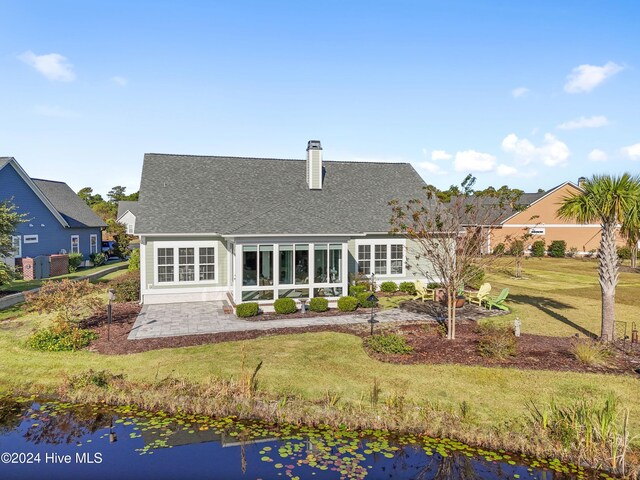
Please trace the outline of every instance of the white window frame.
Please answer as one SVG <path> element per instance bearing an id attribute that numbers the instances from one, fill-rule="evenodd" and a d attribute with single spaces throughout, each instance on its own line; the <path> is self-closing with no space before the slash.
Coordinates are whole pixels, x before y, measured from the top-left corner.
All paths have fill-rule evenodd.
<path id="1" fill-rule="evenodd" d="M 126 231 L 127 229 L 127 234 L 131 235 L 134 234 L 134 225 L 132 223 L 128 223 L 127 226 Z"/>
<path id="2" fill-rule="evenodd" d="M 361 275 L 369 276 L 373 274 L 380 277 L 385 277 L 400 278 L 406 276 L 406 264 L 407 254 L 406 239 L 396 238 L 398 239 L 356 239 L 356 245 L 355 250 L 356 256 L 357 270 L 359 273 L 361 261 L 359 257 L 359 247 L 366 245 L 370 246 L 371 250 L 369 262 L 369 274 L 363 274 Z M 403 250 L 402 259 L 402 272 L 391 274 L 391 245 L 401 245 Z M 382 246 L 386 246 L 386 273 L 382 274 L 375 273 L 375 246 Z"/>
<path id="3" fill-rule="evenodd" d="M 38 243 L 39 238 L 37 234 L 31 234 L 29 235 L 24 235 L 22 239 L 22 242 L 25 244 L 29 244 Z"/>
<path id="4" fill-rule="evenodd" d="M 91 234 L 90 237 L 90 254 L 97 254 L 98 252 L 98 245 L 97 234 Z M 95 245 L 94 243 L 95 240 Z"/>
<path id="5" fill-rule="evenodd" d="M 21 258 L 22 256 L 22 240 L 20 235 L 15 235 L 17 236 L 12 236 L 12 245 L 14 249 L 14 258 Z M 17 241 L 17 246 L 16 244 Z"/>
<path id="6" fill-rule="evenodd" d="M 80 236 L 78 235 L 71 235 L 71 239 L 70 252 L 72 254 L 76 253 L 80 253 Z M 74 238 L 77 239 L 77 248 L 76 246 L 77 251 L 74 251 Z"/>
<path id="7" fill-rule="evenodd" d="M 209 285 L 218 283 L 218 277 L 220 269 L 219 258 L 219 253 L 220 245 L 218 241 L 158 241 L 154 242 L 154 286 L 161 286 L 192 285 Z M 174 281 L 169 282 L 158 282 L 158 248 L 173 248 L 174 269 L 173 274 Z M 194 281 L 179 281 L 179 248 L 194 248 Z M 214 280 L 199 280 L 199 248 L 214 248 Z"/>

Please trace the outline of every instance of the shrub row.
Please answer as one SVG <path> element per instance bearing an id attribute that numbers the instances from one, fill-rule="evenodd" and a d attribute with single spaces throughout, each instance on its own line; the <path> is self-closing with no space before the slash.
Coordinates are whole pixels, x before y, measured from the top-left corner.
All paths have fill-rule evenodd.
<path id="1" fill-rule="evenodd" d="M 536 240 L 531 247 L 531 256 L 536 257 L 544 257 L 546 253 L 551 257 L 558 258 L 562 258 L 566 256 L 573 256 L 577 253 L 577 249 L 573 248 L 567 252 L 567 245 L 565 240 L 555 240 L 550 243 L 548 248 L 543 240 Z M 503 243 L 497 244 L 493 251 L 494 255 L 502 255 L 506 254 L 514 256 L 520 255 L 524 253 L 524 242 L 521 240 L 513 240 L 508 247 Z"/>
<path id="2" fill-rule="evenodd" d="M 110 286 L 115 292 L 115 302 L 123 302 L 140 301 L 140 275 L 138 271 L 131 271 L 120 276 L 110 282 Z"/>

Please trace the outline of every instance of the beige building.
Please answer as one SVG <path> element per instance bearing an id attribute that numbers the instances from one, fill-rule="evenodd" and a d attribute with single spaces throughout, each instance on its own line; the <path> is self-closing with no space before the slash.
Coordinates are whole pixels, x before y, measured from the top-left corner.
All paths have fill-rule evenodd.
<path id="1" fill-rule="evenodd" d="M 581 224 L 559 218 L 557 212 L 564 198 L 581 191 L 579 186 L 571 182 L 566 182 L 548 191 L 537 194 L 524 194 L 522 198 L 524 204 L 529 206 L 524 210 L 514 212 L 502 221 L 500 227 L 493 229 L 487 240 L 488 250 L 492 251 L 500 243 L 508 244 L 511 239 L 521 237 L 528 232 L 531 236 L 525 241 L 525 248 L 529 248 L 536 240 L 544 240 L 547 246 L 554 240 L 565 240 L 568 250 L 575 248 L 578 254 L 587 254 L 598 249 L 601 235 L 601 228 L 599 224 Z M 624 240 L 618 236 L 618 244 L 621 246 L 625 244 Z"/>

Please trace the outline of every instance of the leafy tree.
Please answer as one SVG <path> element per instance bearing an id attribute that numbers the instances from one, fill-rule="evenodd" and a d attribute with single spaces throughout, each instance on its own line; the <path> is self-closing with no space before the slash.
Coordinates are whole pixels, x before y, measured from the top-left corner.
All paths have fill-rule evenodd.
<path id="1" fill-rule="evenodd" d="M 12 202 L 5 200 L 0 203 L 0 285 L 8 283 L 13 279 L 13 270 L 1 260 L 5 257 L 12 257 L 14 254 L 14 249 L 12 239 L 18 224 L 26 221 L 26 215 L 18 213 L 16 207 Z"/>
<path id="2" fill-rule="evenodd" d="M 598 222 L 601 226 L 601 234 L 600 247 L 598 253 L 598 269 L 602 300 L 601 321 L 601 338 L 606 341 L 615 341 L 615 296 L 618 279 L 619 269 L 616 244 L 616 233 L 618 225 L 622 224 L 624 229 L 625 220 L 640 206 L 640 177 L 625 173 L 620 176 L 596 175 L 584 182 L 581 192 L 564 198 L 558 212 L 559 217 L 565 219 L 573 219 L 580 223 L 591 223 Z"/>
<path id="3" fill-rule="evenodd" d="M 124 200 L 131 201 L 138 201 L 139 199 L 139 191 L 137 191 L 126 196 Z"/>
<path id="4" fill-rule="evenodd" d="M 78 191 L 77 195 L 85 201 L 88 205 L 92 207 L 97 204 L 104 203 L 104 200 L 100 194 L 93 194 L 93 189 L 90 187 L 85 187 Z"/>
<path id="5" fill-rule="evenodd" d="M 120 186 L 115 186 L 107 193 L 108 201 L 111 203 L 116 203 L 126 199 L 126 187 Z"/>
<path id="6" fill-rule="evenodd" d="M 630 251 L 631 268 L 637 268 L 638 244 L 640 240 L 640 203 L 632 209 L 627 214 L 621 228 L 621 233 L 626 241 Z"/>

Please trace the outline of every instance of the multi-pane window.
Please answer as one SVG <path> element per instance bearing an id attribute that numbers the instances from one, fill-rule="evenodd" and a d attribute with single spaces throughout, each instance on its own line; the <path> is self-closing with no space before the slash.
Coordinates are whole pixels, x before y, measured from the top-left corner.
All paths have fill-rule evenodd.
<path id="1" fill-rule="evenodd" d="M 91 235 L 90 236 L 90 253 L 97 253 L 97 235 L 93 234 Z"/>
<path id="2" fill-rule="evenodd" d="M 195 256 L 194 252 L 195 250 L 192 246 L 187 248 L 179 248 L 178 267 L 178 280 L 182 282 L 185 281 L 195 281 Z"/>
<path id="3" fill-rule="evenodd" d="M 375 275 L 383 275 L 387 274 L 387 245 L 375 245 L 374 248 L 375 255 L 374 270 Z"/>
<path id="4" fill-rule="evenodd" d="M 403 245 L 399 244 L 391 244 L 390 247 L 390 274 L 403 274 Z"/>
<path id="5" fill-rule="evenodd" d="M 215 280 L 215 247 L 200 247 L 199 250 L 199 280 L 202 281 L 211 280 Z"/>
<path id="6" fill-rule="evenodd" d="M 358 270 L 360 274 L 367 275 L 371 273 L 371 267 L 370 263 L 371 259 L 371 245 L 358 245 Z"/>
<path id="7" fill-rule="evenodd" d="M 19 236 L 12 236 L 12 247 L 14 254 L 15 257 L 18 258 L 22 256 L 21 249 L 21 237 Z"/>
<path id="8" fill-rule="evenodd" d="M 158 282 L 174 282 L 174 248 L 158 248 L 157 253 L 158 277 Z"/>
<path id="9" fill-rule="evenodd" d="M 128 224 L 127 225 L 127 234 L 133 234 L 134 232 L 134 225 L 130 223 Z"/>
<path id="10" fill-rule="evenodd" d="M 71 238 L 71 253 L 80 253 L 79 244 L 79 236 L 77 235 L 72 235 Z"/>

